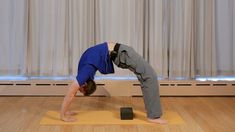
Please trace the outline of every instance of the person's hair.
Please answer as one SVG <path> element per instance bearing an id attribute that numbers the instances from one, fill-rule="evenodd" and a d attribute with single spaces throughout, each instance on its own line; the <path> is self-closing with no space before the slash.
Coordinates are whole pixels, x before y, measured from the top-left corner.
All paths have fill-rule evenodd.
<path id="1" fill-rule="evenodd" d="M 83 95 L 88 96 L 89 96 L 95 92 L 96 90 L 96 84 L 93 80 L 90 80 L 86 81 L 87 85 L 85 89 L 83 90 L 85 90 L 85 94 Z"/>

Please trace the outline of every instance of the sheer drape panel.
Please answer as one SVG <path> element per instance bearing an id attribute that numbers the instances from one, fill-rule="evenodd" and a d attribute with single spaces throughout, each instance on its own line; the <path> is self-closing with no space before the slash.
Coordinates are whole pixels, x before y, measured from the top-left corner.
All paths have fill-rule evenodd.
<path id="1" fill-rule="evenodd" d="M 29 54 L 30 58 L 28 64 L 29 62 L 29 72 L 28 70 L 30 76 L 69 76 L 68 67 L 69 62 L 68 59 L 68 41 L 66 33 L 67 27 L 66 25 L 67 21 L 66 17 L 67 13 L 66 7 L 68 3 L 66 0 L 30 0 L 30 15 L 29 20 L 30 18 L 29 37 L 30 41 L 29 42 L 30 47 Z"/>
<path id="2" fill-rule="evenodd" d="M 193 34 L 194 30 L 193 26 L 194 20 L 193 22 L 194 14 L 194 4 L 193 0 L 173 0 L 171 1 L 170 2 L 170 26 L 169 55 L 169 78 L 187 78 L 194 77 L 194 57 L 192 54 L 194 46 L 194 38 Z"/>
<path id="3" fill-rule="evenodd" d="M 89 47 L 95 44 L 95 22 L 94 24 L 95 18 L 94 14 L 95 6 L 94 8 L 95 1 L 93 0 L 70 0 L 68 8 L 69 12 L 68 17 L 69 23 L 68 21 L 69 29 L 68 33 L 69 39 L 69 59 L 68 57 L 70 66 L 69 64 L 70 71 L 69 69 L 70 74 L 75 76 L 77 73 L 77 69 L 79 60 L 83 52 Z"/>
<path id="4" fill-rule="evenodd" d="M 233 35 L 234 31 L 233 27 L 235 26 L 234 24 L 235 24 L 233 20 L 234 13 L 233 12 L 234 8 L 233 6 L 234 0 L 226 0 L 220 1 L 222 0 L 216 0 L 215 3 L 215 9 L 216 7 L 215 14 L 215 38 L 216 52 L 217 70 L 216 68 L 217 74 L 218 75 L 230 75 L 228 76 L 234 75 L 234 62 L 235 60 L 233 56 L 234 52 L 234 50 L 233 48 L 235 44 L 234 37 Z"/>
<path id="5" fill-rule="evenodd" d="M 233 55 L 233 76 L 235 73 L 235 1 L 231 1 L 233 2 L 232 6 L 233 4 L 233 14 L 232 12 L 233 16 L 233 53 L 232 51 Z"/>
<path id="6" fill-rule="evenodd" d="M 216 66 L 217 68 L 216 62 L 216 58 L 215 53 L 216 55 L 215 44 L 215 27 L 214 4 L 214 0 L 198 0 L 197 2 L 196 0 L 195 16 L 196 20 L 195 27 L 195 38 L 196 36 L 195 42 L 196 52 L 195 56 L 196 60 L 196 74 L 202 77 L 211 76 L 215 76 L 216 74 Z"/>
<path id="7" fill-rule="evenodd" d="M 140 55 L 144 55 L 144 48 L 143 48 L 145 44 L 143 43 L 144 39 L 144 0 L 95 0 L 96 4 L 95 25 L 95 30 L 96 42 L 99 43 L 106 41 L 112 41 L 122 43 L 133 47 Z M 127 76 L 132 75 L 132 73 L 128 71 L 115 68 L 116 73 L 115 76 Z"/>
<path id="8" fill-rule="evenodd" d="M 27 62 L 26 58 L 27 54 L 27 33 L 28 11 L 28 7 L 27 0 L 1 0 L 0 3 L 0 56 L 0 75 L 25 75 L 27 66 Z"/>
<path id="9" fill-rule="evenodd" d="M 169 34 L 168 27 L 168 23 L 169 5 L 168 7 L 169 0 L 149 0 L 149 23 L 146 23 L 146 25 L 149 25 L 148 39 L 149 45 L 148 50 L 149 62 L 153 67 L 156 71 L 160 77 L 164 78 L 168 78 L 168 53 L 167 55 L 168 47 L 168 32 Z"/>
<path id="10" fill-rule="evenodd" d="M 144 0 L 97 0 L 96 3 L 96 15 L 95 13 L 96 21 L 95 25 L 96 29 L 96 37 L 97 43 L 100 43 L 106 41 L 111 41 L 118 42 L 132 46 L 133 48 L 137 50 L 137 52 L 143 55 L 143 33 L 144 27 L 143 23 L 144 15 Z"/>
<path id="11" fill-rule="evenodd" d="M 234 76 L 235 68 L 235 0 L 0 0 L 0 76 L 10 75 L 14 76 L 18 75 L 29 76 L 64 76 L 66 77 L 77 74 L 77 67 L 80 57 L 85 50 L 92 45 L 106 41 L 110 41 L 119 42 L 131 46 L 151 64 L 160 77 L 172 79 L 179 78 L 211 77 L 220 76 Z M 130 71 L 117 68 L 115 76 L 134 76 Z"/>

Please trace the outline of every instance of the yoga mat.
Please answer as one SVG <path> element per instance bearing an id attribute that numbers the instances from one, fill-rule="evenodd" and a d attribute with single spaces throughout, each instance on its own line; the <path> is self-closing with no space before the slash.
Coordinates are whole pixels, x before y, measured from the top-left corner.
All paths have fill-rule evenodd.
<path id="1" fill-rule="evenodd" d="M 60 116 L 58 111 L 48 111 L 42 118 L 40 122 L 41 125 L 105 125 L 109 124 L 112 125 L 116 124 L 121 125 L 150 124 L 154 124 L 147 121 L 146 113 L 139 111 L 134 111 L 134 119 L 132 120 L 121 120 L 120 117 L 120 112 L 118 111 L 78 111 L 77 110 L 78 114 L 74 116 L 78 119 L 77 120 L 76 122 L 65 122 L 60 120 L 59 118 Z M 168 124 L 184 124 L 184 122 L 180 115 L 176 112 L 172 111 L 165 111 L 162 118 L 167 120 L 168 122 Z"/>

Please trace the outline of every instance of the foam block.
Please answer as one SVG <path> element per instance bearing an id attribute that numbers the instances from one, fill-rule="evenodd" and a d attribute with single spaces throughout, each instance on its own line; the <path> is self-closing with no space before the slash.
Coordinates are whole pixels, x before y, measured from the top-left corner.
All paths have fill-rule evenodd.
<path id="1" fill-rule="evenodd" d="M 120 114 L 121 120 L 133 120 L 133 116 L 134 116 L 132 107 L 121 107 L 120 110 Z"/>

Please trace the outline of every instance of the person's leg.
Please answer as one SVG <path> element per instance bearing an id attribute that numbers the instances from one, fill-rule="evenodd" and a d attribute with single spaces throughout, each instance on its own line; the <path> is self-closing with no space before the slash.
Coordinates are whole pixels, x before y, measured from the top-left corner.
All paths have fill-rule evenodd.
<path id="1" fill-rule="evenodd" d="M 147 111 L 147 117 L 151 119 L 153 119 L 158 118 L 162 116 L 161 102 L 160 101 L 159 88 L 158 83 L 157 76 L 155 73 L 155 72 L 149 64 L 144 61 L 139 61 L 139 63 L 143 63 L 142 66 L 142 67 L 144 70 L 145 68 L 144 73 L 136 73 L 137 77 L 141 84 L 141 89 L 143 94 L 145 105 L 145 107 Z M 141 64 L 138 65 L 141 66 Z"/>
<path id="2" fill-rule="evenodd" d="M 147 116 L 148 118 L 153 119 L 158 118 L 162 116 L 162 112 L 160 99 L 159 92 L 158 84 L 157 80 L 155 76 L 153 76 L 143 80 L 142 78 L 141 83 L 141 89 L 143 94 L 145 105 L 147 112 Z"/>
<path id="3" fill-rule="evenodd" d="M 160 119 L 162 113 L 160 101 L 159 91 L 158 87 L 157 76 L 155 72 L 151 66 L 137 53 L 131 48 L 127 46 L 123 45 L 121 45 L 119 49 L 118 55 L 114 62 L 117 66 L 123 68 L 127 68 L 134 72 L 137 76 L 137 77 L 141 84 L 141 87 L 144 99 L 145 107 L 147 111 L 147 116 L 150 120 L 152 122 L 158 123 L 162 123 L 162 124 L 166 123 L 164 120 Z"/>
<path id="4" fill-rule="evenodd" d="M 147 116 L 149 121 L 155 123 L 163 124 L 167 124 L 167 121 L 164 120 L 160 118 L 162 115 L 162 110 L 161 106 L 159 90 L 159 86 L 158 82 L 157 75 L 154 70 L 143 58 L 139 58 L 139 61 L 135 61 L 138 63 L 136 69 L 144 69 L 143 72 L 139 73 L 135 72 L 141 84 L 141 88 L 143 95 L 145 107 L 147 111 Z"/>

